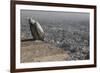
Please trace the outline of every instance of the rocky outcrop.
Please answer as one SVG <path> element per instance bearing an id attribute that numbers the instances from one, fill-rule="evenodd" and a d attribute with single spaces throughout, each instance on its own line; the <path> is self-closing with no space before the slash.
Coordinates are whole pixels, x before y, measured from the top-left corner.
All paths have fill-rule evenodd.
<path id="1" fill-rule="evenodd" d="M 29 41 L 25 42 L 20 43 L 22 44 L 21 49 L 21 61 L 22 63 L 29 62 L 39 62 L 54 61 L 65 61 L 70 59 L 70 57 L 67 52 L 60 48 L 58 48 L 55 46 L 48 43 L 43 42 L 39 41 Z"/>

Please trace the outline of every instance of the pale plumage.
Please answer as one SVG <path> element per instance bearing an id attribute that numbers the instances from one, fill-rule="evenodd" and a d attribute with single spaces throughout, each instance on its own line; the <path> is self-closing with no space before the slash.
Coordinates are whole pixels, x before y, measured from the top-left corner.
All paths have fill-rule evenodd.
<path id="1" fill-rule="evenodd" d="M 42 40 L 43 42 L 44 38 L 44 33 L 43 29 L 40 24 L 36 21 L 33 19 L 31 18 L 29 19 L 30 29 L 34 40 Z"/>

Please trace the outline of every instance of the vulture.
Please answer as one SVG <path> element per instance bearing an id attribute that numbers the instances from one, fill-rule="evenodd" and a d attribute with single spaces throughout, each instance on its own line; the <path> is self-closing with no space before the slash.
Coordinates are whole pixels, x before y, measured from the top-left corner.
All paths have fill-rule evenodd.
<path id="1" fill-rule="evenodd" d="M 33 40 L 39 40 L 44 41 L 44 31 L 39 22 L 38 22 L 31 18 L 29 18 L 29 22 L 31 33 L 33 37 Z"/>

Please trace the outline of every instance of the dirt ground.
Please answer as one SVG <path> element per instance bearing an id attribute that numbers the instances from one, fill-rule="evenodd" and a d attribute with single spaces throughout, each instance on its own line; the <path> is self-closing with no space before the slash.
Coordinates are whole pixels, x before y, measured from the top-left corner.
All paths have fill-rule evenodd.
<path id="1" fill-rule="evenodd" d="M 63 61 L 71 59 L 69 58 L 71 57 L 67 54 L 69 53 L 60 48 L 58 48 L 55 46 L 51 44 L 40 41 L 27 41 L 25 42 L 21 42 L 21 63 L 32 62 L 39 62 L 54 61 Z"/>

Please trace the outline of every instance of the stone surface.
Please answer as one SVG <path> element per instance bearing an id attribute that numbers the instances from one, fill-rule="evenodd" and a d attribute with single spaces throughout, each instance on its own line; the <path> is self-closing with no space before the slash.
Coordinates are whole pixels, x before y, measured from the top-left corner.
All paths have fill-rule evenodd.
<path id="1" fill-rule="evenodd" d="M 63 61 L 71 59 L 70 58 L 70 57 L 67 52 L 60 48 L 55 47 L 55 46 L 48 43 L 43 42 L 39 41 L 28 41 L 26 42 L 22 42 L 21 45 L 22 45 L 21 48 L 21 61 L 22 63 L 29 62 L 36 62 L 51 61 Z"/>

